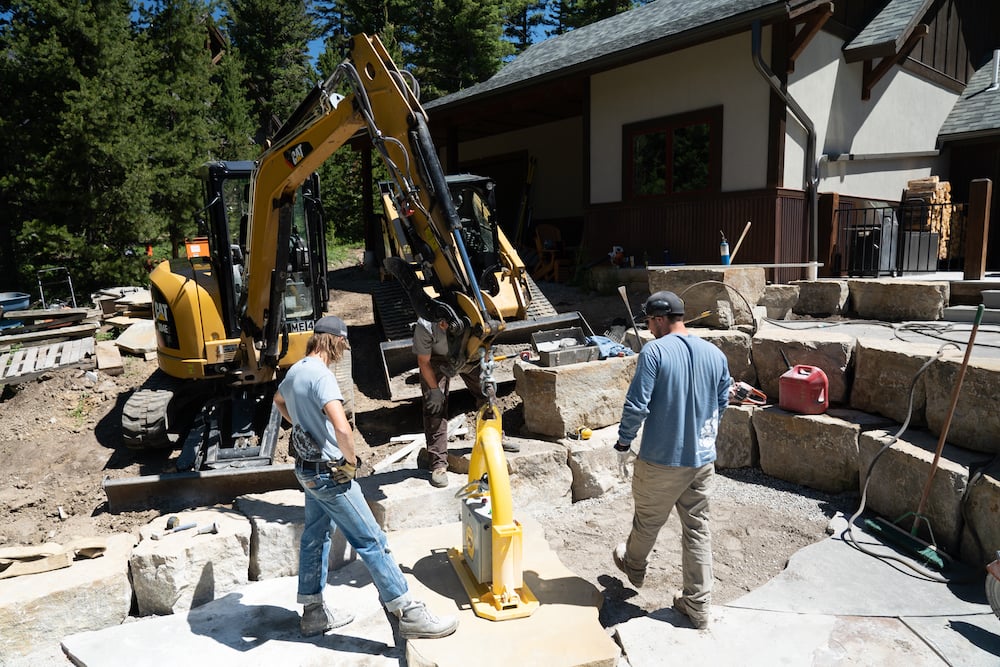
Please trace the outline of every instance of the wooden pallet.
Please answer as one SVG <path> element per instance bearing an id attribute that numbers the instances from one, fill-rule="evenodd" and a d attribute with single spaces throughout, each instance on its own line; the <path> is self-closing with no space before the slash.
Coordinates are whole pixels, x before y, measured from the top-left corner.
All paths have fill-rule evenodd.
<path id="1" fill-rule="evenodd" d="M 93 368 L 95 364 L 95 338 L 89 337 L 67 341 L 21 348 L 0 354 L 0 385 L 18 383 L 38 378 L 43 372 L 59 369 L 80 367 L 85 368 Z"/>

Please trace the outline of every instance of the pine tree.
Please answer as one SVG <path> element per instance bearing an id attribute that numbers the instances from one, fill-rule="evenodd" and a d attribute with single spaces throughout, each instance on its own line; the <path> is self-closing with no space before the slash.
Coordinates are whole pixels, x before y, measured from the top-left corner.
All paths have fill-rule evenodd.
<path id="1" fill-rule="evenodd" d="M 206 24 L 208 9 L 201 0 L 160 0 L 142 9 L 141 14 L 148 24 L 142 35 L 146 69 L 147 94 L 145 98 L 144 119 L 154 129 L 149 160 L 150 172 L 155 182 L 151 204 L 158 225 L 146 241 L 170 239 L 175 255 L 183 239 L 194 234 L 194 214 L 201 206 L 202 188 L 196 176 L 198 165 L 216 156 L 214 149 L 219 143 L 212 137 L 209 110 L 217 96 L 217 88 L 213 83 L 211 54 L 206 47 L 208 32 Z"/>
<path id="2" fill-rule="evenodd" d="M 504 23 L 504 37 L 513 44 L 515 53 L 520 53 L 534 42 L 533 36 L 537 28 L 543 24 L 548 0 L 510 0 L 507 5 L 506 16 Z"/>
<path id="3" fill-rule="evenodd" d="M 423 91 L 422 97 L 427 101 L 486 80 L 498 71 L 504 59 L 513 52 L 513 46 L 502 38 L 503 0 L 434 0 L 432 10 L 412 19 L 412 30 L 401 38 L 405 60 L 410 63 Z"/>
<path id="4" fill-rule="evenodd" d="M 307 48 L 309 41 L 319 34 L 307 11 L 306 4 L 301 0 L 229 0 L 226 15 L 229 38 L 241 55 L 244 62 L 250 98 L 258 123 L 257 142 L 262 144 L 277 131 L 315 82 L 316 77 L 307 59 Z"/>
<path id="5" fill-rule="evenodd" d="M 19 255 L 20 283 L 27 284 L 37 269 L 65 265 L 80 291 L 142 278 L 143 267 L 134 249 L 144 231 L 151 226 L 148 131 L 140 110 L 141 70 L 130 22 L 129 3 L 107 0 L 68 4 L 54 0 L 35 0 L 25 3 L 9 3 L 2 79 L 17 84 L 3 129 L 4 140 L 22 134 L 6 147 L 13 153 L 4 159 L 3 189 L 13 188 L 13 250 Z"/>

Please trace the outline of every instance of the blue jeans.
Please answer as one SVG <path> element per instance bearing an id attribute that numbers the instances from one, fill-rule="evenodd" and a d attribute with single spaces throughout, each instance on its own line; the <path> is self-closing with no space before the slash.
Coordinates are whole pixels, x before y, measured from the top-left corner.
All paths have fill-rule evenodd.
<path id="1" fill-rule="evenodd" d="M 328 472 L 316 474 L 296 467 L 295 474 L 305 493 L 305 524 L 300 543 L 297 600 L 301 604 L 322 602 L 328 574 L 328 559 L 333 531 L 339 528 L 367 567 L 383 604 L 389 612 L 398 611 L 409 603 L 408 585 L 399 567 L 390 552 L 385 534 L 378 525 L 364 498 L 359 485 L 354 481 L 344 484 L 336 483 Z"/>

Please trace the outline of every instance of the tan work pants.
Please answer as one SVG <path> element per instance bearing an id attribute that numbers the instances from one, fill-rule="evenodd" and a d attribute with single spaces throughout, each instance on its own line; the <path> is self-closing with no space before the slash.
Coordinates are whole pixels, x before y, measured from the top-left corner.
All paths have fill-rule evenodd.
<path id="1" fill-rule="evenodd" d="M 713 583 L 709 504 L 709 497 L 714 485 L 714 462 L 698 468 L 662 466 L 639 459 L 635 461 L 632 486 L 635 509 L 632 529 L 626 544 L 625 560 L 631 566 L 644 568 L 660 531 L 675 506 L 682 525 L 682 552 L 683 596 L 695 610 L 707 611 Z"/>

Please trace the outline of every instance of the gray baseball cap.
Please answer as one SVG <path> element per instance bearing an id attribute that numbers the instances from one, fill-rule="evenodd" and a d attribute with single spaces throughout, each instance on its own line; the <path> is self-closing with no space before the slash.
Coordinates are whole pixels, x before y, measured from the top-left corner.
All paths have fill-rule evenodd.
<path id="1" fill-rule="evenodd" d="M 315 322 L 313 333 L 325 333 L 347 338 L 348 334 L 347 326 L 340 317 L 330 315 L 324 317 Z"/>

